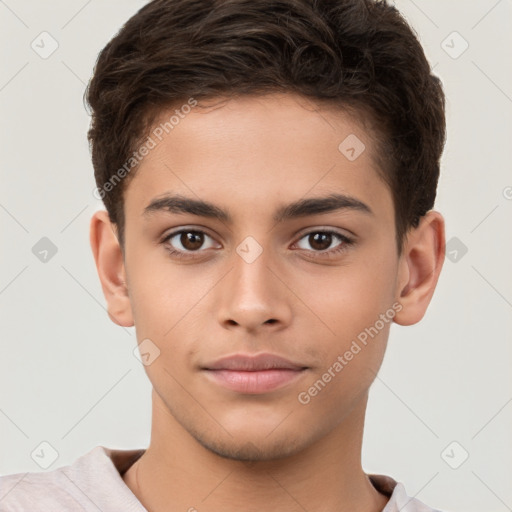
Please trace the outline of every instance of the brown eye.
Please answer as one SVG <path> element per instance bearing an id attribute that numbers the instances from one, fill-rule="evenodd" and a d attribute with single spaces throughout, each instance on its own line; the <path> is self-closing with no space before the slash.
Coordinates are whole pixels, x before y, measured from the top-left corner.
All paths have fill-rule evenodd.
<path id="1" fill-rule="evenodd" d="M 194 251 L 200 248 L 204 242 L 204 238 L 203 233 L 192 231 L 182 232 L 180 235 L 179 241 L 186 250 Z"/>
<path id="2" fill-rule="evenodd" d="M 310 257 L 327 258 L 334 257 L 340 255 L 352 245 L 354 245 L 354 241 L 350 238 L 342 234 L 335 231 L 325 230 L 317 230 L 306 234 L 297 242 L 297 246 L 301 249 L 305 249 Z M 338 243 L 333 246 L 333 242 L 337 241 Z"/>
<path id="3" fill-rule="evenodd" d="M 320 233 L 313 233 L 308 235 L 308 240 L 311 246 L 312 247 L 317 250 L 323 250 L 328 249 L 332 242 L 332 234 L 328 233 L 318 232 Z"/>
<path id="4" fill-rule="evenodd" d="M 168 250 L 173 254 L 177 256 L 179 255 L 188 256 L 192 253 L 198 253 L 207 252 L 203 250 L 214 247 L 214 240 L 209 235 L 199 230 L 183 229 L 171 233 L 162 240 L 162 244 L 167 245 Z"/>
<path id="5" fill-rule="evenodd" d="M 301 249 L 305 249 L 312 250 L 316 252 L 320 251 L 324 251 L 332 247 L 333 242 L 339 241 L 338 245 L 343 245 L 344 242 L 348 241 L 348 239 L 342 235 L 338 233 L 329 231 L 317 231 L 308 233 L 303 236 L 298 244 Z M 301 246 L 301 242 L 304 240 L 308 243 L 304 245 L 309 245 L 309 249 L 307 246 Z"/>

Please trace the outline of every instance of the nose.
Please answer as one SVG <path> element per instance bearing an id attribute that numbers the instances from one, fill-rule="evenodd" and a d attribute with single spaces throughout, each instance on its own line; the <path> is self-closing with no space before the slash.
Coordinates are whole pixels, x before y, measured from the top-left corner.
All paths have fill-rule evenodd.
<path id="1" fill-rule="evenodd" d="M 280 330 L 289 325 L 292 317 L 292 293 L 285 283 L 286 279 L 272 255 L 270 249 L 264 249 L 260 255 L 253 261 L 244 258 L 237 253 L 233 255 L 232 269 L 221 282 L 216 299 L 218 303 L 217 311 L 218 319 L 222 326 L 229 329 L 239 328 L 252 332 L 262 329 Z"/>

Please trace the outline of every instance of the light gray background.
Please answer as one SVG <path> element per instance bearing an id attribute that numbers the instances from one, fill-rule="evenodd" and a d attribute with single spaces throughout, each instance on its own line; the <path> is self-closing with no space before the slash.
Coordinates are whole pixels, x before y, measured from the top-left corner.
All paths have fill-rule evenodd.
<path id="1" fill-rule="evenodd" d="M 30 455 L 45 441 L 59 453 L 47 471 L 69 463 L 98 444 L 115 448 L 147 447 L 150 430 L 150 384 L 133 351 L 136 346 L 135 330 L 120 328 L 109 320 L 89 244 L 89 219 L 103 205 L 93 197 L 94 179 L 86 138 L 89 119 L 81 99 L 99 51 L 131 15 L 146 2 L 131 0 L 62 0 L 49 2 L 0 0 L 0 35 L 2 50 L 0 77 L 1 160 L 0 219 L 1 223 L 0 310 L 0 474 L 43 470 Z M 512 445 L 511 326 L 512 301 L 511 242 L 512 188 L 511 158 L 512 94 L 512 1 L 425 1 L 399 0 L 395 3 L 419 34 L 428 57 L 443 82 L 447 98 L 448 140 L 443 159 L 436 209 L 445 214 L 449 254 L 432 302 L 423 322 L 411 327 L 393 326 L 385 362 L 372 389 L 367 418 L 363 458 L 365 471 L 388 474 L 404 483 L 408 492 L 430 505 L 444 510 L 502 512 L 512 509 Z M 60 47 L 44 60 L 30 46 L 43 30 L 49 32 Z M 44 264 L 32 251 L 43 236 L 51 239 L 58 252 Z M 462 461 L 466 451 L 470 457 L 457 469 L 451 469 Z M 458 56 L 466 40 L 469 48 Z"/>

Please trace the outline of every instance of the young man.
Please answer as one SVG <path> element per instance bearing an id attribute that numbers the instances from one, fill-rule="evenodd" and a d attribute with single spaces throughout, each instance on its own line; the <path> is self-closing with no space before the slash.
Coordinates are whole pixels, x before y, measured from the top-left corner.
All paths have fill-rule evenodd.
<path id="1" fill-rule="evenodd" d="M 365 474 L 361 466 L 361 447 L 368 392 L 382 362 L 391 324 L 412 325 L 421 320 L 433 295 L 444 259 L 444 220 L 433 209 L 445 135 L 444 96 L 411 29 L 393 6 L 368 0 L 219 0 L 154 0 L 132 17 L 100 54 L 86 95 L 94 116 L 89 134 L 98 193 L 108 210 L 93 214 L 90 241 L 111 320 L 121 326 L 135 326 L 141 357 L 153 387 L 151 443 L 147 449 L 116 450 L 98 446 L 69 465 L 49 472 L 3 476 L 0 510 L 203 511 L 419 511 L 434 510 L 406 494 L 404 487 L 389 476 Z"/>

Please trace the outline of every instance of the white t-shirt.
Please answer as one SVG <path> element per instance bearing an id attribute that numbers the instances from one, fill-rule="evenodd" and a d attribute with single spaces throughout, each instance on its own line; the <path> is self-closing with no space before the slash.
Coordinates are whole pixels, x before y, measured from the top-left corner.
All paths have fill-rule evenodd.
<path id="1" fill-rule="evenodd" d="M 71 464 L 50 471 L 19 473 L 0 476 L 0 512 L 148 512 L 123 481 L 122 476 L 133 463 L 144 453 L 145 449 L 125 450 L 116 450 L 97 445 L 92 450 L 78 458 Z M 371 482 L 378 491 L 390 498 L 382 512 L 441 512 L 427 506 L 418 500 L 407 496 L 403 485 L 388 476 L 368 474 Z"/>

